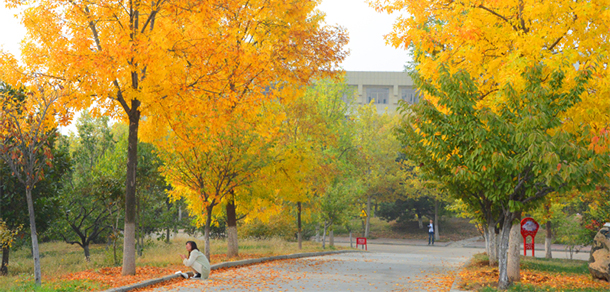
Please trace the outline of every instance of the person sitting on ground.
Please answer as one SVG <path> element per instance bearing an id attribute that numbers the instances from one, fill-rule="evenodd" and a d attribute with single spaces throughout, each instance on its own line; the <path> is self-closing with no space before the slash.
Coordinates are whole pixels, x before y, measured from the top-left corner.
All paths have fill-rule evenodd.
<path id="1" fill-rule="evenodd" d="M 184 265 L 192 268 L 196 272 L 192 279 L 208 279 L 210 272 L 210 264 L 208 259 L 203 253 L 198 250 L 196 243 L 192 241 L 188 241 L 186 244 L 186 248 L 189 253 L 189 256 L 180 255 L 183 260 Z"/>

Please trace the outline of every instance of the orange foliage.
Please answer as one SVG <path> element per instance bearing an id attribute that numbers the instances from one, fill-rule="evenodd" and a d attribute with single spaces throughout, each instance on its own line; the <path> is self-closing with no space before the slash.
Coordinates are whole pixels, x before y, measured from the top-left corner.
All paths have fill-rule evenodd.
<path id="1" fill-rule="evenodd" d="M 607 282 L 593 280 L 590 275 L 576 274 L 569 274 L 553 272 L 535 271 L 521 269 L 521 279 L 520 283 L 524 284 L 528 284 L 541 287 L 559 289 L 579 289 L 584 288 L 606 290 L 610 290 L 610 284 Z M 464 288 L 466 285 L 470 288 L 489 286 L 496 286 L 498 277 L 498 268 L 487 266 L 478 266 L 464 269 L 459 273 L 461 280 L 459 287 Z"/>
<path id="2" fill-rule="evenodd" d="M 121 267 L 106 267 L 98 269 L 93 269 L 65 275 L 56 279 L 56 281 L 62 281 L 85 280 L 96 282 L 110 288 L 120 287 L 135 284 L 144 281 L 159 278 L 166 276 L 171 275 L 180 270 L 185 271 L 186 267 L 180 264 L 163 267 L 141 266 L 136 268 L 136 275 L 121 276 Z M 237 258 L 228 258 L 226 254 L 216 254 L 211 257 L 211 264 L 215 264 L 223 262 L 259 258 L 266 256 L 261 254 L 244 254 Z M 170 285 L 174 283 L 180 282 L 183 278 L 177 278 L 147 287 L 146 289 L 162 286 Z M 219 270 L 212 271 L 212 274 L 227 271 L 227 267 Z"/>
<path id="3" fill-rule="evenodd" d="M 109 267 L 98 269 L 94 269 L 66 275 L 59 278 L 58 281 L 87 280 L 97 282 L 105 285 L 110 288 L 125 286 L 148 280 L 173 274 L 180 269 L 179 266 L 162 268 L 156 267 L 145 266 L 136 268 L 136 275 L 121 276 L 121 267 Z"/>

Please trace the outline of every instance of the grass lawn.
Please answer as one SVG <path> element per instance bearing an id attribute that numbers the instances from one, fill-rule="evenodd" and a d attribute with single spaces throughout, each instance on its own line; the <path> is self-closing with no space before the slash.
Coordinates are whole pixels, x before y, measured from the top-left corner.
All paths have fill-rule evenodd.
<path id="1" fill-rule="evenodd" d="M 588 268 L 588 262 L 580 260 L 550 259 L 526 257 L 521 256 L 521 282 L 514 285 L 507 291 L 526 291 L 530 292 L 545 291 L 572 291 L 576 292 L 605 291 L 610 291 L 610 283 L 604 281 L 594 280 L 589 273 Z M 472 291 L 482 291 L 486 292 L 497 291 L 498 268 L 488 266 L 489 261 L 485 254 L 476 254 L 471 261 L 460 273 L 461 282 L 458 286 L 462 289 Z"/>
<path id="2" fill-rule="evenodd" d="M 0 291 L 20 292 L 25 291 L 35 291 L 39 292 L 54 291 L 97 291 L 126 285 L 171 274 L 179 270 L 188 271 L 187 267 L 183 266 L 179 254 L 186 254 L 185 245 L 186 240 L 194 240 L 201 249 L 204 245 L 203 240 L 183 236 L 168 243 L 152 241 L 145 247 L 142 257 L 137 257 L 136 263 L 137 269 L 135 276 L 121 276 L 121 266 L 114 266 L 112 248 L 106 249 L 106 244 L 90 246 L 91 256 L 91 262 L 86 262 L 82 248 L 61 242 L 41 243 L 40 249 L 43 286 L 39 287 L 34 287 L 33 266 L 30 249 L 26 247 L 16 251 L 11 251 L 9 266 L 9 276 L 0 278 Z M 298 249 L 297 243 L 276 239 L 258 240 L 240 239 L 239 244 L 240 257 L 234 258 L 226 258 L 227 244 L 225 240 L 211 240 L 212 251 L 211 264 L 229 261 L 305 252 L 323 251 L 320 243 L 304 241 L 302 250 Z M 121 260 L 123 255 L 118 254 Z"/>

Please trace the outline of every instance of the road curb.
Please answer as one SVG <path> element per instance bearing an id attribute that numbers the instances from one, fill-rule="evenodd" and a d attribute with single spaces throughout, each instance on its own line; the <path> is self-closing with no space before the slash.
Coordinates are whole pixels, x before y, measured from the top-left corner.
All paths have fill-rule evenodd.
<path id="1" fill-rule="evenodd" d="M 465 290 L 459 290 L 457 286 L 461 279 L 459 275 L 459 272 L 471 263 L 472 259 L 473 258 L 471 258 L 463 264 L 457 272 L 452 285 L 449 291 L 450 292 L 465 292 Z"/>
<path id="2" fill-rule="evenodd" d="M 474 248 L 485 249 L 485 246 L 479 246 L 467 245 L 462 246 L 465 248 Z M 562 249 L 552 248 L 551 251 L 554 252 L 567 252 L 567 250 L 566 249 Z M 545 251 L 545 249 L 543 248 L 536 248 L 535 251 Z M 591 252 L 589 251 L 581 251 L 577 253 L 589 253 Z M 523 249 L 521 246 L 521 251 L 522 253 Z M 576 255 L 576 252 L 574 252 L 575 253 Z"/>
<path id="3" fill-rule="evenodd" d="M 427 244 L 423 244 L 425 243 L 420 244 L 410 243 L 400 243 L 380 242 L 374 242 L 368 241 L 367 244 L 370 245 L 390 245 L 411 246 L 430 246 Z M 435 246 L 442 247 L 446 247 L 451 244 L 455 242 L 454 241 L 451 241 L 447 242 L 435 242 Z M 335 243 L 349 244 L 351 242 L 347 241 L 339 241 L 335 240 Z"/>
<path id="4" fill-rule="evenodd" d="M 299 253 L 261 258 L 219 263 L 220 264 L 211 265 L 211 270 L 215 270 L 223 268 L 227 268 L 250 265 L 260 263 L 277 260 L 288 259 L 292 259 L 308 257 L 324 256 L 325 255 L 346 253 L 359 252 L 364 252 L 361 250 L 343 250 L 339 251 L 314 252 L 306 253 Z M 103 292 L 124 292 L 156 284 L 176 278 L 181 277 L 179 273 L 158 278 L 144 281 L 131 285 L 104 290 Z M 193 272 L 188 272 L 191 277 Z"/>

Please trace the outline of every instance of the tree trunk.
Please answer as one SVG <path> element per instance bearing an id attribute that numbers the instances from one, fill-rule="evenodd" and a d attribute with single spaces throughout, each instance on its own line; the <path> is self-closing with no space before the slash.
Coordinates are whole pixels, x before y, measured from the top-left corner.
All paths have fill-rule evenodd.
<path id="1" fill-rule="evenodd" d="M 136 219 L 135 223 L 136 227 L 136 252 L 137 256 L 141 257 L 142 256 L 143 246 L 143 233 L 141 221 L 141 216 L 140 201 L 138 197 L 136 195 Z"/>
<path id="2" fill-rule="evenodd" d="M 320 242 L 319 230 L 319 226 L 320 225 L 316 224 L 316 228 L 315 231 L 316 235 L 315 236 L 315 240 L 316 242 Z"/>
<path id="3" fill-rule="evenodd" d="M 365 231 L 364 237 L 367 238 L 369 237 L 370 230 L 371 204 L 371 197 L 370 194 L 367 198 L 367 208 L 366 212 L 367 212 L 366 216 Z"/>
<path id="4" fill-rule="evenodd" d="M 507 266 L 508 272 L 508 277 L 511 282 L 520 282 L 520 245 L 521 241 L 520 228 L 520 215 L 513 222 L 510 232 L 509 239 L 508 262 Z"/>
<path id="5" fill-rule="evenodd" d="M 129 119 L 129 124 L 127 161 L 126 182 L 125 205 L 125 213 L 123 257 L 122 275 L 135 275 L 136 271 L 135 258 L 135 237 L 136 193 L 137 152 L 139 120 L 140 120 L 140 113 L 138 109 L 140 103 L 137 99 L 133 99 L 131 104 L 131 108 L 128 113 Z"/>
<path id="6" fill-rule="evenodd" d="M 378 211 L 378 204 L 377 199 L 374 205 L 374 211 L 373 216 L 376 217 L 377 217 L 376 215 Z"/>
<path id="7" fill-rule="evenodd" d="M 117 245 L 119 233 L 118 230 L 119 220 L 118 213 L 117 215 L 116 222 L 113 228 L 113 233 L 114 237 L 113 242 L 113 246 L 114 262 L 115 266 L 118 266 L 119 263 L 117 253 Z"/>
<path id="8" fill-rule="evenodd" d="M 30 225 L 32 245 L 32 255 L 34 260 L 35 272 L 35 282 L 37 286 L 41 286 L 41 270 L 39 253 L 39 249 L 37 235 L 34 209 L 33 204 L 32 193 L 33 184 L 28 182 L 26 185 L 26 198 L 28 206 Z"/>
<path id="9" fill-rule="evenodd" d="M 167 226 L 165 240 L 166 243 L 169 243 L 170 241 L 170 236 L 171 222 L 171 218 L 169 221 L 168 219 Z M 171 205 L 169 202 L 169 198 L 166 198 L 166 202 L 167 210 L 168 214 L 171 210 Z"/>
<path id="10" fill-rule="evenodd" d="M 491 266 L 495 266 L 498 264 L 497 243 L 496 239 L 497 241 L 495 230 L 495 223 L 490 223 L 492 224 L 488 224 L 488 228 L 486 233 L 487 235 L 486 247 L 489 260 L 489 265 Z"/>
<path id="11" fill-rule="evenodd" d="M 322 241 L 322 246 L 324 250 L 325 248 L 325 242 L 326 238 L 327 226 L 325 221 L 324 226 Z"/>
<path id="12" fill-rule="evenodd" d="M 438 241 L 440 238 L 440 234 L 438 226 L 439 226 L 438 223 L 438 200 L 435 200 L 434 223 L 434 235 L 435 241 Z"/>
<path id="13" fill-rule="evenodd" d="M 141 226 L 140 228 L 139 243 L 138 256 L 142 257 L 143 255 L 144 238 L 145 236 L 144 231 L 143 233 Z"/>
<path id="14" fill-rule="evenodd" d="M 2 261 L 0 267 L 0 276 L 4 276 L 8 275 L 9 254 L 9 248 L 5 246 L 2 246 Z M 2 177 L 0 174 L 0 200 L 4 198 L 4 194 L 3 191 L 4 187 Z M 0 203 L 0 218 L 2 218 L 2 206 Z"/>
<path id="15" fill-rule="evenodd" d="M 298 231 L 297 235 L 298 239 L 298 248 L 301 249 L 302 249 L 302 226 L 301 217 L 302 207 L 301 202 L 298 202 L 297 204 L 298 212 L 297 223 L 298 227 Z"/>
<path id="16" fill-rule="evenodd" d="M 334 232 L 332 228 L 329 231 L 329 247 L 334 247 Z"/>
<path id="17" fill-rule="evenodd" d="M 504 214 L 504 218 L 501 230 L 500 231 L 498 258 L 499 268 L 499 275 L 498 288 L 502 290 L 508 289 L 512 283 L 508 277 L 508 250 L 510 234 L 512 226 L 511 222 L 514 220 L 515 214 L 511 212 L 505 212 L 508 214 Z"/>
<path id="18" fill-rule="evenodd" d="M 89 244 L 87 243 L 86 242 L 83 246 L 85 257 L 87 262 L 90 262 L 90 255 Z"/>
<path id="19" fill-rule="evenodd" d="M 236 216 L 236 211 L 234 198 L 231 198 L 228 202 L 226 207 L 227 219 L 227 245 L 228 243 L 227 257 L 231 258 L 238 256 L 238 243 L 236 221 L 237 223 Z"/>
<path id="20" fill-rule="evenodd" d="M 418 223 L 419 229 L 423 229 L 423 226 L 422 215 L 418 213 L 417 215 L 418 219 Z"/>
<path id="21" fill-rule="evenodd" d="M 366 220 L 362 220 L 361 218 L 362 229 L 363 233 L 362 232 L 362 237 L 367 237 L 365 236 L 366 228 Z"/>
<path id="22" fill-rule="evenodd" d="M 3 247 L 2 250 L 2 263 L 0 269 L 0 275 L 4 276 L 8 275 L 9 254 L 10 250 L 8 247 L 7 247 Z"/>
<path id="23" fill-rule="evenodd" d="M 210 203 L 206 208 L 207 215 L 204 230 L 205 250 L 205 255 L 210 262 L 211 259 L 210 257 L 211 255 L 210 231 L 212 219 L 212 213 L 214 205 Z"/>
<path id="24" fill-rule="evenodd" d="M 552 223 L 549 219 L 546 223 L 545 230 L 546 228 L 545 248 L 545 258 L 550 259 L 552 258 L 552 252 L 551 248 L 552 240 Z"/>
<path id="25" fill-rule="evenodd" d="M 353 248 L 352 233 L 350 230 L 349 234 L 350 244 L 350 248 Z"/>
<path id="26" fill-rule="evenodd" d="M 136 256 L 139 256 L 140 244 L 139 237 L 139 233 L 141 229 L 139 225 L 139 204 L 138 200 L 137 191 L 136 192 L 136 208 L 134 224 L 135 224 L 135 248 Z"/>

